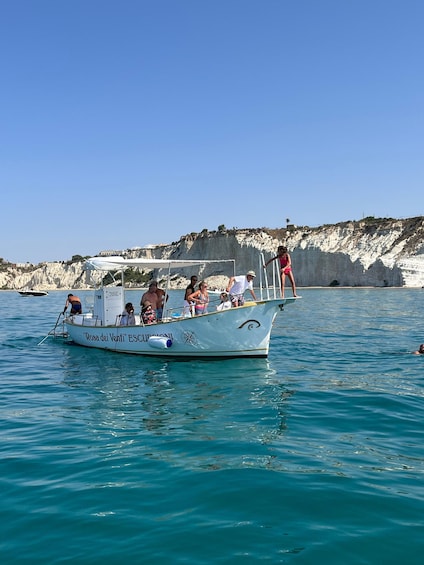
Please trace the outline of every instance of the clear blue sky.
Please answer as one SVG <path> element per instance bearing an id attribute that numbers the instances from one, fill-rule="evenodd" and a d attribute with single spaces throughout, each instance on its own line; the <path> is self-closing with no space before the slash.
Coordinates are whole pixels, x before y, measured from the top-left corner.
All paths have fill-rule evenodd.
<path id="1" fill-rule="evenodd" d="M 69 259 L 74 254 L 93 255 L 100 251 L 176 241 L 183 235 L 220 226 L 246 228 L 285 226 L 286 217 L 298 225 L 316 226 L 370 216 L 402 218 L 423 215 L 424 143 L 424 1 L 417 0 L 0 0 L 0 50 L 1 56 L 0 123 L 1 257 L 13 262 Z"/>

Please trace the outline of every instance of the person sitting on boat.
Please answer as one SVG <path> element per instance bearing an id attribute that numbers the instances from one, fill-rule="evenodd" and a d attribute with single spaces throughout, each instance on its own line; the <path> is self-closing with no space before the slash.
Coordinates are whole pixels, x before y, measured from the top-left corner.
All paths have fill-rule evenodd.
<path id="1" fill-rule="evenodd" d="M 244 296 L 245 291 L 248 289 L 251 293 L 252 297 L 255 301 L 257 300 L 253 289 L 253 280 L 256 275 L 253 270 L 249 270 L 246 275 L 242 275 L 231 277 L 229 280 L 226 290 L 229 294 L 231 302 L 233 307 L 243 306 L 245 301 Z"/>
<path id="2" fill-rule="evenodd" d="M 219 311 L 220 311 L 228 309 L 232 307 L 231 301 L 230 301 L 227 293 L 223 291 L 220 295 L 220 304 L 218 304 L 216 308 L 218 312 Z"/>
<path id="3" fill-rule="evenodd" d="M 130 326 L 131 325 L 135 325 L 135 321 L 134 308 L 131 302 L 128 302 L 125 306 L 125 308 L 120 318 L 120 325 Z"/>
<path id="4" fill-rule="evenodd" d="M 152 305 L 149 300 L 146 300 L 143 305 L 142 308 L 141 313 L 141 317 L 143 324 L 148 325 L 150 325 L 156 323 L 157 321 L 156 313 L 152 306 Z"/>
<path id="5" fill-rule="evenodd" d="M 183 315 L 187 316 L 191 315 L 194 310 L 194 303 L 189 301 L 188 298 L 191 294 L 195 292 L 195 287 L 198 279 L 197 276 L 193 275 L 190 278 L 190 283 L 186 288 L 185 292 L 184 301 Z"/>
<path id="6" fill-rule="evenodd" d="M 64 315 L 67 310 L 68 306 L 71 305 L 71 309 L 70 314 L 72 315 L 77 314 L 81 314 L 82 312 L 82 307 L 81 300 L 76 296 L 71 293 L 69 293 L 67 298 L 65 306 L 63 312 Z"/>
<path id="7" fill-rule="evenodd" d="M 420 345 L 418 350 L 413 353 L 415 354 L 423 354 L 424 356 L 424 343 Z"/>
<path id="8" fill-rule="evenodd" d="M 148 290 L 141 296 L 140 306 L 143 307 L 147 300 L 155 312 L 155 314 L 158 307 L 159 301 L 159 297 L 157 293 L 158 286 L 157 281 L 154 280 L 150 282 Z"/>
<path id="9" fill-rule="evenodd" d="M 202 280 L 199 284 L 199 289 L 188 296 L 188 302 L 194 302 L 195 315 L 207 314 L 209 300 L 209 296 L 206 282 Z"/>

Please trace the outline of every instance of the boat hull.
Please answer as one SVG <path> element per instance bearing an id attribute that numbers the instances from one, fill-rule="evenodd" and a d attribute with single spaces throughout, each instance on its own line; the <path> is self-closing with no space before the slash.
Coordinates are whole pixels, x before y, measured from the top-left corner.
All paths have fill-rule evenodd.
<path id="1" fill-rule="evenodd" d="M 65 320 L 68 337 L 78 345 L 117 352 L 150 356 L 192 358 L 202 358 L 267 357 L 273 321 L 278 312 L 284 309 L 284 305 L 296 299 L 290 298 L 285 299 L 274 299 L 249 303 L 241 307 L 194 317 L 173 319 L 148 326 L 97 326 L 94 318 L 82 315 L 71 316 Z"/>

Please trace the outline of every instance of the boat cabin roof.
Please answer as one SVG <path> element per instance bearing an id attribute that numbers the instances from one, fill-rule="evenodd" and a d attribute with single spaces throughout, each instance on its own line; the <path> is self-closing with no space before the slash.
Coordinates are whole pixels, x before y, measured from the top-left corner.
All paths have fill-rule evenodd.
<path id="1" fill-rule="evenodd" d="M 109 257 L 93 257 L 86 260 L 84 266 L 84 270 L 89 271 L 94 270 L 109 271 L 114 270 L 123 271 L 129 268 L 138 268 L 146 270 L 161 269 L 165 269 L 170 270 L 216 264 L 231 263 L 234 265 L 235 261 L 233 259 L 225 260 L 187 260 L 165 259 L 150 259 L 144 258 L 132 259 L 128 259 L 118 256 L 111 256 Z"/>

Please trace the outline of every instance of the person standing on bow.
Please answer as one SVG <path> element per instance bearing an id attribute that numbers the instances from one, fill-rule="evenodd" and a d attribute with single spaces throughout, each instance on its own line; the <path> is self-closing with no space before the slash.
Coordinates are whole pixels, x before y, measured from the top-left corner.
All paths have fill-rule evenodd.
<path id="1" fill-rule="evenodd" d="M 195 315 L 207 314 L 209 300 L 209 296 L 207 288 L 207 284 L 202 280 L 199 284 L 199 289 L 188 296 L 188 302 L 194 302 Z"/>
<path id="2" fill-rule="evenodd" d="M 279 246 L 277 249 L 277 255 L 268 260 L 264 266 L 264 270 L 272 261 L 278 260 L 280 268 L 281 288 L 281 292 L 282 298 L 284 298 L 285 290 L 285 277 L 288 276 L 291 284 L 293 296 L 297 298 L 295 280 L 293 275 L 291 262 L 291 258 L 288 252 L 287 247 L 283 246 Z"/>
<path id="3" fill-rule="evenodd" d="M 72 315 L 77 314 L 81 314 L 82 313 L 82 309 L 81 300 L 76 296 L 71 293 L 69 293 L 67 298 L 63 312 L 64 315 L 69 305 L 71 306 L 71 309 L 70 314 Z"/>
<path id="4" fill-rule="evenodd" d="M 231 302 L 233 307 L 243 306 L 245 301 L 244 294 L 247 289 L 251 292 L 252 298 L 256 301 L 257 299 L 254 292 L 253 287 L 253 280 L 256 275 L 254 271 L 250 270 L 244 275 L 235 276 L 230 278 L 227 286 L 226 290 L 229 294 Z"/>

